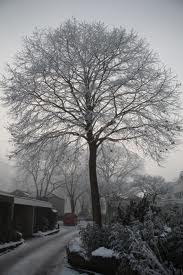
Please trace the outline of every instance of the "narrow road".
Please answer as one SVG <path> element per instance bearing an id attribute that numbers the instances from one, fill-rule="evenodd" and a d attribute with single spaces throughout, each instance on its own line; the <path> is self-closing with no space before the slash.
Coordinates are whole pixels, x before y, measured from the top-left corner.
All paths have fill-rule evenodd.
<path id="1" fill-rule="evenodd" d="M 54 235 L 28 240 L 23 244 L 14 250 L 0 256 L 0 275 L 55 275 L 58 271 L 58 266 L 61 270 L 65 254 L 65 247 L 71 238 L 78 234 L 76 228 L 66 227 L 68 228 L 61 227 L 60 232 Z"/>

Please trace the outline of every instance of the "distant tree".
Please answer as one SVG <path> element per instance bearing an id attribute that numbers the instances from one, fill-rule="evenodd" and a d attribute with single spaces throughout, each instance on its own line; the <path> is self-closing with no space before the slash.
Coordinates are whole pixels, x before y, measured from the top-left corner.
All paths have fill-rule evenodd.
<path id="1" fill-rule="evenodd" d="M 143 162 L 141 158 L 136 154 L 119 145 L 118 146 L 114 143 L 110 142 L 104 145 L 102 144 L 98 153 L 97 169 L 99 178 L 99 184 L 100 192 L 102 196 L 111 195 L 111 193 L 118 193 L 116 194 L 122 193 L 128 181 L 135 175 L 142 170 L 143 166 Z"/>
<path id="2" fill-rule="evenodd" d="M 72 150 L 70 149 L 66 152 L 64 158 L 63 156 L 62 162 L 60 166 L 60 174 L 61 172 L 60 181 L 61 179 L 60 187 L 64 190 L 65 194 L 68 198 L 70 203 L 71 212 L 74 213 L 76 212 L 76 207 L 79 202 L 79 199 L 81 202 L 81 198 L 86 195 L 85 194 L 87 189 L 87 185 L 86 166 L 84 163 L 82 166 L 82 162 L 84 159 L 84 157 L 81 151 L 82 150 L 77 150 L 76 148 L 72 148 Z"/>
<path id="3" fill-rule="evenodd" d="M 86 188 L 86 190 L 83 194 L 79 199 L 78 201 L 79 203 L 79 215 L 84 217 L 87 218 L 91 216 L 91 199 L 90 192 L 89 188 Z"/>
<path id="4" fill-rule="evenodd" d="M 18 53 L 12 66 L 8 66 L 7 76 L 1 81 L 5 94 L 5 101 L 9 107 L 14 120 L 9 128 L 18 152 L 31 146 L 37 146 L 44 144 L 45 140 L 60 138 L 66 136 L 72 140 L 82 138 L 89 147 L 89 168 L 93 218 L 96 223 L 101 226 L 101 213 L 96 168 L 97 150 L 104 141 L 128 143 L 132 142 L 157 161 L 175 145 L 177 135 L 180 130 L 179 120 L 177 116 L 179 112 L 179 86 L 171 71 L 161 64 L 157 55 L 152 51 L 144 40 L 139 38 L 135 31 L 128 32 L 122 28 L 107 28 L 103 23 L 80 23 L 75 20 L 69 20 L 54 30 L 36 30 L 30 38 L 24 38 L 24 49 Z"/>
<path id="5" fill-rule="evenodd" d="M 144 195 L 149 195 L 152 197 L 152 201 L 155 202 L 156 198 L 160 195 L 166 194 L 168 190 L 168 183 L 166 183 L 164 178 L 160 176 L 142 175 L 138 175 L 134 178 L 134 182 L 133 182 L 131 187 L 134 187 L 136 191 L 136 193 L 141 193 Z"/>
<path id="6" fill-rule="evenodd" d="M 65 153 L 65 144 L 63 143 L 53 142 L 55 143 L 48 144 L 42 148 L 35 152 L 34 150 L 32 151 L 26 152 L 26 154 L 22 154 L 18 155 L 17 163 L 18 169 L 19 178 L 23 183 L 25 187 L 26 184 L 28 190 L 32 189 L 32 192 L 35 193 L 37 198 L 46 198 L 50 195 L 54 193 L 60 186 L 61 182 L 60 167 L 63 157 Z"/>

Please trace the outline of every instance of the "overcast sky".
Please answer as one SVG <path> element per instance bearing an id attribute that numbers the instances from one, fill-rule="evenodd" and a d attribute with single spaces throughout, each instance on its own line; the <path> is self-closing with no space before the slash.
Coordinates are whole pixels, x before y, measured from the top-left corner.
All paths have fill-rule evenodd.
<path id="1" fill-rule="evenodd" d="M 99 20 L 110 26 L 125 26 L 128 30 L 132 28 L 138 32 L 140 36 L 145 37 L 155 51 L 159 53 L 161 60 L 177 74 L 180 82 L 183 82 L 183 0 L 97 0 L 5 0 L 0 0 L 0 72 L 2 74 L 5 62 L 10 61 L 15 52 L 21 49 L 21 40 L 23 36 L 31 34 L 35 27 L 55 27 L 68 18 L 74 17 L 78 19 L 88 21 Z M 158 174 L 163 176 L 167 179 L 172 179 L 176 178 L 181 170 L 183 170 L 183 142 L 175 151 L 169 154 L 166 161 L 161 164 L 165 167 L 158 167 L 153 161 L 146 160 L 146 172 L 152 174 Z M 1 114 L 0 128 L 1 132 L 0 137 L 0 157 L 6 161 L 6 156 L 10 147 L 7 141 L 10 137 L 8 133 L 4 127 L 8 120 L 4 107 L 0 107 L 0 116 Z"/>

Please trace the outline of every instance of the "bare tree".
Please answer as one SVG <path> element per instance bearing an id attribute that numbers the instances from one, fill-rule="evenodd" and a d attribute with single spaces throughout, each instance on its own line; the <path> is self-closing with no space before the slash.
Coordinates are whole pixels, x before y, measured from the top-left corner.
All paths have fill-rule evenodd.
<path id="1" fill-rule="evenodd" d="M 97 150 L 102 143 L 106 141 L 127 143 L 132 142 L 143 149 L 146 154 L 159 161 L 166 152 L 174 146 L 177 134 L 180 130 L 179 121 L 177 117 L 179 110 L 179 86 L 171 71 L 161 64 L 157 56 L 149 47 L 145 41 L 139 38 L 137 34 L 132 31 L 128 33 L 124 28 L 107 28 L 103 23 L 81 23 L 75 20 L 69 20 L 54 30 L 36 30 L 31 37 L 24 39 L 24 49 L 18 53 L 12 66 L 8 66 L 7 76 L 1 81 L 5 94 L 5 101 L 10 108 L 14 121 L 9 128 L 17 147 L 17 151 L 43 143 L 46 139 L 58 138 L 66 135 L 72 139 L 83 138 L 89 148 L 89 168 L 93 218 L 97 224 L 101 226 L 101 216 L 96 167 Z"/>
<path id="2" fill-rule="evenodd" d="M 99 179 L 100 192 L 102 196 L 107 196 L 113 193 L 122 193 L 124 189 L 124 185 L 135 175 L 143 168 L 143 163 L 141 158 L 136 154 L 132 152 L 121 146 L 116 146 L 116 144 L 110 142 L 101 146 L 98 155 L 97 167 Z"/>
<path id="3" fill-rule="evenodd" d="M 33 152 L 26 152 L 26 154 L 20 154 L 18 157 L 18 169 L 20 178 L 23 182 L 28 187 L 32 186 L 32 191 L 36 193 L 36 198 L 46 198 L 59 188 L 61 183 L 60 167 L 60 163 L 61 163 L 64 156 L 65 144 L 55 143 L 48 144 L 44 148 L 40 148 L 36 153 L 33 149 Z"/>
<path id="4" fill-rule="evenodd" d="M 65 193 L 69 199 L 70 203 L 71 211 L 74 214 L 76 210 L 76 206 L 80 199 L 80 202 L 82 197 L 86 192 L 87 188 L 86 164 L 82 165 L 82 161 L 84 160 L 84 157 L 81 151 L 77 148 L 73 148 L 73 149 L 68 150 L 64 157 L 60 166 L 61 178 L 62 178 L 60 187 L 64 189 Z"/>

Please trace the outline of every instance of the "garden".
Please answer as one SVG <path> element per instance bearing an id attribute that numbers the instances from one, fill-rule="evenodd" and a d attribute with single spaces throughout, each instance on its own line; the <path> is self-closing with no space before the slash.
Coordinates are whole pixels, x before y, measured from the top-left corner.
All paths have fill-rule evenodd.
<path id="1" fill-rule="evenodd" d="M 153 203 L 151 196 L 146 196 L 138 200 L 131 200 L 127 206 L 117 206 L 115 216 L 112 220 L 100 227 L 94 224 L 88 224 L 85 228 L 81 228 L 79 233 L 80 237 L 72 240 L 68 246 L 67 251 L 68 262 L 72 266 L 97 272 L 104 274 L 129 275 L 164 275 L 183 274 L 183 222 L 182 218 L 178 213 L 176 207 L 172 206 L 164 208 Z"/>

